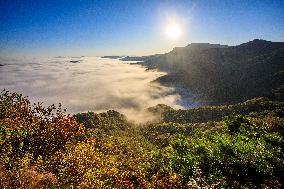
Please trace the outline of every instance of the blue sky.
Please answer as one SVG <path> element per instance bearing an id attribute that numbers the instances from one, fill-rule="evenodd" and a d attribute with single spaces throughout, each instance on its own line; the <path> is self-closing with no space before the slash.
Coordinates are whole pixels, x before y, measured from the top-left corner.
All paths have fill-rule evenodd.
<path id="1" fill-rule="evenodd" d="M 168 0 L 117 0 L 113 1 L 107 0 L 68 0 L 59 0 L 55 1 L 43 0 L 18 0 L 0 0 L 0 56 L 28 55 L 35 56 L 76 56 L 83 55 L 87 56 L 100 55 L 143 55 L 167 52 L 176 46 L 183 46 L 193 42 L 205 42 L 235 45 L 257 38 L 275 41 L 284 41 L 284 0 L 189 0 L 185 1 L 179 0 L 174 1 Z M 164 35 L 165 26 L 171 17 L 181 26 L 182 35 L 178 40 L 172 41 Z"/>

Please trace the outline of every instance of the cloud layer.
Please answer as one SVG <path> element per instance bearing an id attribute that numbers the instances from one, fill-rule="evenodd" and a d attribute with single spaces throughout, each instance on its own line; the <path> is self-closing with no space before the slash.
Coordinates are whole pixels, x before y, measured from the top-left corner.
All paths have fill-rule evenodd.
<path id="1" fill-rule="evenodd" d="M 182 108 L 178 103 L 180 96 L 174 93 L 174 89 L 162 86 L 156 83 L 150 83 L 164 73 L 153 71 L 147 71 L 139 65 L 133 64 L 129 64 L 113 59 L 105 59 L 94 57 L 61 58 L 41 59 L 20 60 L 0 61 L 5 65 L 0 67 L 0 90 L 4 89 L 21 93 L 29 98 L 33 102 L 42 102 L 46 105 L 62 103 L 69 113 L 73 113 L 91 111 L 99 112 L 112 109 L 125 113 L 130 119 L 142 121 L 146 119 L 144 110 L 149 107 L 159 104 L 166 104 L 175 108 Z"/>

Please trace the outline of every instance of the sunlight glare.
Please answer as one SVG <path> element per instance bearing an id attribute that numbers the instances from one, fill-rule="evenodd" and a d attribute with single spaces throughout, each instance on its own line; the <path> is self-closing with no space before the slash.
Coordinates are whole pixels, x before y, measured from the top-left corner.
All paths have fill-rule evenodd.
<path id="1" fill-rule="evenodd" d="M 179 38 L 180 37 L 182 32 L 181 29 L 180 25 L 179 25 L 176 23 L 172 23 L 170 24 L 166 27 L 166 31 L 165 31 L 168 38 L 172 39 L 170 40 L 175 40 Z"/>

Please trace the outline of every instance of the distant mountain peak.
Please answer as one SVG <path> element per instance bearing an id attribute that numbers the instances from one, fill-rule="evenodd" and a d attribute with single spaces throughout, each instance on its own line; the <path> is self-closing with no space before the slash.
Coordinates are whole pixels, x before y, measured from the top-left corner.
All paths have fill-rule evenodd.
<path id="1" fill-rule="evenodd" d="M 203 50 L 201 49 L 216 48 L 227 48 L 230 46 L 226 45 L 215 44 L 205 43 L 191 43 L 186 46 L 184 47 L 174 47 L 172 51 L 170 52 L 177 52 L 189 49 L 199 49 Z"/>
<path id="2" fill-rule="evenodd" d="M 252 39 L 254 40 L 238 45 L 244 47 L 244 46 L 253 47 L 267 45 L 271 45 L 272 43 L 273 42 L 261 39 Z"/>
<path id="3" fill-rule="evenodd" d="M 256 42 L 254 43 L 258 42 L 256 43 L 261 42 L 270 42 L 272 41 L 268 41 L 263 39 L 254 39 L 251 41 L 249 42 Z"/>
<path id="4" fill-rule="evenodd" d="M 226 48 L 230 46 L 226 45 L 214 44 L 206 43 L 191 43 L 185 47 L 200 48 Z"/>

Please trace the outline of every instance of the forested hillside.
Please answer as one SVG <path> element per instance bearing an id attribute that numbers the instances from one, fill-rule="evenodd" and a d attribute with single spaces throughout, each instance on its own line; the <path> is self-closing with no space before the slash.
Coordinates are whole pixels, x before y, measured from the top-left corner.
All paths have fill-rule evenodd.
<path id="1" fill-rule="evenodd" d="M 69 116 L 64 113 L 60 105 L 57 109 L 54 105 L 46 108 L 39 103 L 32 106 L 28 99 L 18 94 L 3 91 L 0 96 L 0 188 L 178 188 L 279 188 L 283 185 L 284 163 L 284 141 L 283 137 L 284 131 L 283 103 L 269 100 L 265 98 L 252 99 L 243 103 L 227 106 L 202 107 L 186 110 L 175 110 L 165 105 L 158 105 L 147 110 L 161 117 L 154 123 L 136 124 L 128 121 L 126 117 L 118 112 L 113 110 L 102 113 L 87 112 Z"/>
<path id="2" fill-rule="evenodd" d="M 157 69 L 168 72 L 168 75 L 158 78 L 158 81 L 163 84 L 173 86 L 181 86 L 187 89 L 198 99 L 208 105 L 215 105 L 235 103 L 256 97 L 269 97 L 270 99 L 283 100 L 284 78 L 284 42 L 273 42 L 256 39 L 255 40 L 235 46 L 230 46 L 202 43 L 189 44 L 189 46 L 174 48 L 171 52 L 157 56 L 150 56 L 144 59 L 143 65 L 151 69 Z"/>

